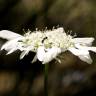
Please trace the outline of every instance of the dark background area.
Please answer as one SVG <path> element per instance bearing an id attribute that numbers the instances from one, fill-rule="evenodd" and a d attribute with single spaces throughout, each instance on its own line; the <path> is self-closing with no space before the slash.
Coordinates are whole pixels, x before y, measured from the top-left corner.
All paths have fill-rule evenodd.
<path id="1" fill-rule="evenodd" d="M 94 0 L 0 0 L 0 30 L 9 30 L 20 34 L 24 34 L 24 29 L 25 31 L 29 29 L 32 31 L 37 29 L 36 28 L 43 30 L 47 27 L 48 29 L 52 29 L 54 25 L 56 28 L 57 26 L 64 27 L 65 31 L 72 30 L 74 35 L 74 33 L 76 33 L 78 37 L 92 37 L 96 38 L 96 1 Z M 61 54 L 57 57 L 61 60 L 62 63 L 60 65 L 57 61 L 53 60 L 49 65 L 49 72 L 48 76 L 49 76 L 48 92 L 49 96 L 96 96 L 96 90 L 95 92 L 96 86 L 96 54 L 91 52 L 90 53 L 92 57 L 93 61 L 93 64 L 89 65 L 78 58 L 69 52 L 66 52 Z M 21 60 L 20 61 L 19 56 L 21 52 L 18 50 L 10 55 L 6 55 L 6 51 L 2 50 L 4 51 L 0 51 L 0 96 L 43 96 L 44 91 L 43 84 L 43 78 L 44 80 L 43 71 L 44 65 L 40 64 L 42 63 L 38 61 L 36 63 L 32 64 L 30 63 L 32 59 L 35 54 L 30 52 L 30 53 Z M 0 39 L 0 48 L 6 41 L 7 40 Z M 94 46 L 96 46 L 96 39 L 93 43 Z"/>

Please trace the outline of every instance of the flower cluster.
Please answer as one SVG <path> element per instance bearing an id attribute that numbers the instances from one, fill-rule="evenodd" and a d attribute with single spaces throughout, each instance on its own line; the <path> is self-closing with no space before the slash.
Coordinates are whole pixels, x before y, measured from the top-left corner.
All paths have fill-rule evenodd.
<path id="1" fill-rule="evenodd" d="M 5 30 L 2 30 L 0 33 L 0 37 L 6 39 L 8 39 L 7 43 L 4 44 L 1 49 L 2 50 L 4 49 L 8 51 L 7 55 L 8 54 L 10 54 L 18 49 L 22 52 L 20 56 L 20 60 L 21 59 L 26 55 L 30 52 L 28 51 L 36 52 L 36 56 L 34 58 L 32 62 L 36 61 L 37 59 L 43 63 L 41 64 L 45 64 L 51 61 L 51 60 L 56 58 L 56 56 L 62 52 L 68 51 L 67 50 L 71 52 L 75 55 L 77 56 L 82 60 L 90 64 L 92 63 L 92 60 L 89 53 L 90 50 L 94 52 L 96 52 L 96 47 L 91 47 L 92 43 L 94 39 L 93 37 L 87 38 L 74 38 L 76 37 L 69 35 L 71 34 L 66 34 L 63 28 L 61 27 L 62 28 L 52 29 L 54 30 L 39 31 L 35 31 L 33 32 L 29 31 L 25 34 L 23 36 L 13 32 Z M 9 34 L 8 36 L 5 34 Z"/>

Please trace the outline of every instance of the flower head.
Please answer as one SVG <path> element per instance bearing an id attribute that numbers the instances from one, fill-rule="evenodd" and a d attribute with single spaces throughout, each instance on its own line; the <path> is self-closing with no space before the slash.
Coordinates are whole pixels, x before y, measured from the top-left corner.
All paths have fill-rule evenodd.
<path id="1" fill-rule="evenodd" d="M 71 36 L 66 34 L 63 28 L 54 29 L 53 31 L 48 31 L 45 33 L 47 38 L 44 42 L 45 48 L 47 45 L 48 47 L 53 47 L 54 46 L 54 47 L 57 47 L 62 49 L 67 50 L 69 46 L 70 47 L 73 46 L 73 43 L 71 41 L 72 41 L 72 38 L 74 38 Z M 48 45 L 49 45 L 49 46 Z"/>
<path id="2" fill-rule="evenodd" d="M 39 31 L 35 31 L 33 32 L 29 31 L 25 34 L 23 36 L 16 33 L 12 32 L 5 30 L 7 31 L 1 31 L 0 33 L 0 37 L 3 38 L 8 39 L 8 42 L 3 45 L 1 49 L 2 50 L 4 49 L 8 51 L 7 55 L 8 54 L 9 54 L 17 50 L 18 49 L 23 52 L 21 53 L 20 58 L 21 59 L 26 55 L 30 52 L 28 51 L 36 52 L 36 55 L 32 62 L 36 61 L 37 59 L 43 63 L 41 64 L 45 64 L 56 58 L 56 56 L 62 52 L 68 51 L 67 50 L 71 52 L 75 55 L 77 56 L 82 60 L 90 64 L 92 63 L 92 60 L 89 54 L 89 50 L 90 51 L 96 52 L 96 47 L 91 47 L 92 43 L 94 39 L 93 37 L 87 38 L 73 38 L 75 37 L 67 34 L 66 34 L 63 28 L 56 28 L 58 29 L 50 30 L 46 30 L 45 32 Z M 6 36 L 6 32 L 11 35 L 9 38 Z M 4 36 L 5 34 L 5 38 Z"/>

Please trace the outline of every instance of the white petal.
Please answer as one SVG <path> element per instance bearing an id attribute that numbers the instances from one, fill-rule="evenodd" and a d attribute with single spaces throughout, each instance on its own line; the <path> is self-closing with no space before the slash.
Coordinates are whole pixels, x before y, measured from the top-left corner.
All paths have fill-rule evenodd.
<path id="1" fill-rule="evenodd" d="M 58 63 L 62 64 L 61 63 L 61 60 L 59 58 L 55 58 L 56 61 L 57 59 Z"/>
<path id="2" fill-rule="evenodd" d="M 89 64 L 93 63 L 92 62 L 92 60 L 90 56 L 91 55 L 81 55 L 79 56 L 78 56 L 81 60 Z"/>
<path id="3" fill-rule="evenodd" d="M 96 47 L 90 47 L 90 49 L 88 50 L 95 52 L 96 54 Z"/>
<path id="4" fill-rule="evenodd" d="M 18 40 L 23 39 L 21 37 L 16 39 L 10 40 L 4 44 L 1 48 L 2 51 L 4 49 L 8 51 L 14 48 L 16 48 Z"/>
<path id="5" fill-rule="evenodd" d="M 80 55 L 85 55 L 90 53 L 86 50 L 83 50 L 77 49 L 73 47 L 71 48 L 68 49 L 68 50 L 73 53 L 73 54 L 77 56 Z"/>
<path id="6" fill-rule="evenodd" d="M 89 64 L 93 63 L 92 62 L 92 60 L 89 54 L 88 50 L 83 50 L 72 48 L 70 48 L 69 51 L 73 53 L 73 54 L 77 56 L 83 61 L 88 63 Z"/>
<path id="7" fill-rule="evenodd" d="M 37 61 L 37 54 L 36 54 L 33 59 L 31 63 L 33 63 Z"/>
<path id="8" fill-rule="evenodd" d="M 83 44 L 89 46 L 91 46 L 93 41 L 94 41 L 94 38 L 92 37 L 88 38 L 74 38 L 73 41 L 75 43 Z"/>
<path id="9" fill-rule="evenodd" d="M 44 47 L 43 48 L 42 46 L 38 48 L 37 51 L 37 57 L 39 61 L 43 61 L 44 59 L 45 54 Z"/>
<path id="10" fill-rule="evenodd" d="M 41 63 L 44 64 L 45 64 L 49 62 L 53 59 L 60 53 L 61 53 L 61 52 L 60 48 L 51 48 L 46 51 L 48 52 L 45 52 L 44 47 L 40 47 L 39 49 L 38 47 L 37 56 L 38 60 L 43 62 Z"/>
<path id="11" fill-rule="evenodd" d="M 56 47 L 54 47 L 50 49 L 46 54 L 50 54 L 52 58 L 54 58 L 59 54 L 61 53 L 61 49 Z"/>
<path id="12" fill-rule="evenodd" d="M 0 38 L 1 38 L 5 39 L 10 40 L 20 37 L 22 37 L 22 35 L 15 33 L 11 31 L 6 30 L 2 30 L 1 32 L 0 30 Z"/>
<path id="13" fill-rule="evenodd" d="M 96 54 L 96 47 L 84 47 L 85 50 L 89 50 L 95 52 Z"/>
<path id="14" fill-rule="evenodd" d="M 29 50 L 24 50 L 20 55 L 20 59 L 23 59 L 25 55 L 27 55 L 29 52 Z"/>
<path id="15" fill-rule="evenodd" d="M 79 44 L 75 44 L 75 47 L 80 49 L 83 50 L 87 50 L 88 51 L 89 50 L 95 52 L 96 52 L 96 47 L 91 47 L 83 46 Z"/>
<path id="16" fill-rule="evenodd" d="M 16 45 L 17 43 L 12 41 L 8 41 L 8 42 L 4 44 L 1 48 L 1 50 L 5 49 L 7 51 L 11 50 L 12 48 L 16 47 Z"/>
<path id="17" fill-rule="evenodd" d="M 8 51 L 7 55 L 12 53 L 18 49 L 16 48 L 11 49 L 10 51 Z"/>

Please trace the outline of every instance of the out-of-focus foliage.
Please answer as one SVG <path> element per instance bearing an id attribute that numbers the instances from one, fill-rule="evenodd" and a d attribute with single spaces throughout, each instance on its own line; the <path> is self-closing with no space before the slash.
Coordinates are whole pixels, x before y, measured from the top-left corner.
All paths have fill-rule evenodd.
<path id="1" fill-rule="evenodd" d="M 37 28 L 41 29 L 45 29 L 46 25 L 49 29 L 55 26 L 59 26 L 57 25 L 64 27 L 66 31 L 71 30 L 74 32 L 72 34 L 76 33 L 78 36 L 82 37 L 86 37 L 91 36 L 96 38 L 96 1 L 94 0 L 0 0 L 0 30 L 9 30 L 22 34 L 24 33 L 23 29 L 28 30 L 26 29 L 35 30 L 35 28 Z M 96 88 L 96 59 L 95 61 L 96 56 L 91 51 L 91 56 L 93 57 L 93 61 L 94 61 L 92 65 L 88 65 L 88 64 L 81 61 L 75 56 L 70 53 L 71 52 L 67 52 L 63 54 L 61 54 L 57 57 L 61 59 L 61 64 L 54 60 L 49 64 L 49 85 L 48 89 L 49 96 L 95 96 L 96 94 L 95 90 Z M 44 67 L 38 60 L 36 63 L 32 64 L 29 62 L 33 59 L 34 53 L 28 53 L 30 54 L 23 58 L 25 59 L 19 60 L 20 51 L 17 50 L 17 51 L 7 56 L 5 51 L 0 52 L 0 96 L 43 96 L 43 89 L 44 85 L 43 80 L 44 79 L 43 74 L 43 67 Z M 2 44 L 7 40 L 0 39 L 0 46 L 1 48 Z M 94 45 L 96 45 L 96 41 L 95 39 Z"/>
<path id="2" fill-rule="evenodd" d="M 86 34 L 89 36 L 96 32 L 96 6 L 95 8 L 96 1 L 94 0 L 79 0 L 81 1 L 75 0 L 6 0 L 0 0 L 0 29 L 7 29 L 12 30 L 16 32 L 18 32 L 22 31 L 23 27 L 25 29 L 35 29 L 36 27 L 41 29 L 47 26 L 49 28 L 53 28 L 51 27 L 59 25 L 65 27 L 65 29 L 73 30 L 73 32 L 78 32 L 78 33 L 86 35 Z"/>

